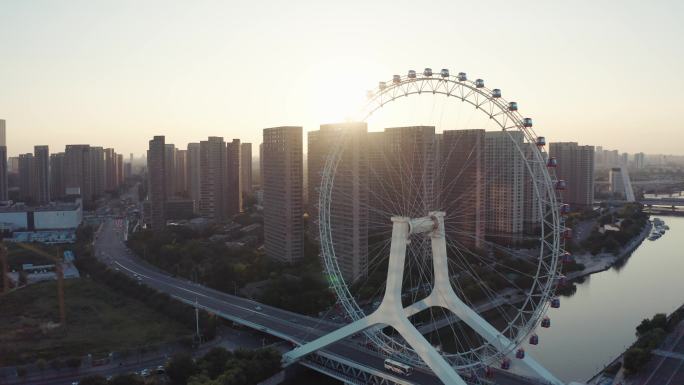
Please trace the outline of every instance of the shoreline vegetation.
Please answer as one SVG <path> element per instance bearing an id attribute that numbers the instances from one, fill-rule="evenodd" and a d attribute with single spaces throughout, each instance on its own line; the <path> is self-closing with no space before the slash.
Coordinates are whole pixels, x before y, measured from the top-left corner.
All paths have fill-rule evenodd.
<path id="1" fill-rule="evenodd" d="M 595 221 L 591 229 L 591 233 L 582 241 L 578 243 L 574 240 L 568 244 L 567 249 L 573 253 L 574 263 L 578 268 L 564 273 L 568 283 L 581 282 L 586 276 L 605 271 L 619 264 L 629 257 L 648 236 L 653 225 L 649 220 L 649 214 L 644 212 L 641 204 L 627 204 L 616 212 L 609 210 L 601 215 L 596 213 L 592 215 L 582 214 L 572 219 L 574 225 L 580 218 Z M 603 225 L 617 223 L 620 230 L 600 232 L 599 230 Z"/>

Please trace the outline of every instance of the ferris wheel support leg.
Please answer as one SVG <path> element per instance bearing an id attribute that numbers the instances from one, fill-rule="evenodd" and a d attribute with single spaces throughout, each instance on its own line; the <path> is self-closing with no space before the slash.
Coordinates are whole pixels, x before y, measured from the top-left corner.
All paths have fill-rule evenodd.
<path id="1" fill-rule="evenodd" d="M 433 290 L 429 296 L 421 302 L 425 302 L 424 306 L 431 307 L 435 306 L 447 309 L 458 317 L 493 346 L 500 351 L 510 350 L 513 343 L 458 297 L 454 291 L 449 279 L 446 245 L 444 230 L 444 213 L 436 212 L 429 215 L 438 218 L 438 228 L 431 233 L 431 240 L 435 280 Z M 527 355 L 521 362 L 541 378 L 555 385 L 562 385 L 564 384 L 545 368 Z"/>
<path id="2" fill-rule="evenodd" d="M 301 346 L 283 355 L 283 365 L 288 365 L 307 355 L 354 334 L 358 333 L 372 327 L 387 325 L 392 326 L 407 342 L 424 362 L 445 385 L 467 385 L 454 369 L 411 323 L 405 313 L 401 299 L 407 243 L 411 232 L 419 228 L 432 226 L 433 222 L 430 218 L 413 221 L 403 217 L 392 217 L 393 227 L 388 272 L 385 294 L 381 303 L 377 310 L 368 316 L 343 327 L 333 332 Z"/>

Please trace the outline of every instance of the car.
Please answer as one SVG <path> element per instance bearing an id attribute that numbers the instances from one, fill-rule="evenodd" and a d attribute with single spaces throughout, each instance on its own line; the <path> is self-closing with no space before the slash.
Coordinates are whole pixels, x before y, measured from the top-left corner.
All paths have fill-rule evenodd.
<path id="1" fill-rule="evenodd" d="M 257 311 L 261 311 L 264 309 L 260 306 L 258 305 L 253 308 Z"/>
<path id="2" fill-rule="evenodd" d="M 141 376 L 144 377 L 149 377 L 150 375 L 150 371 L 147 369 L 143 369 L 140 373 Z"/>
<path id="3" fill-rule="evenodd" d="M 158 367 L 157 365 L 156 372 L 158 374 L 164 374 L 165 372 L 165 367 L 163 365 L 159 365 Z"/>

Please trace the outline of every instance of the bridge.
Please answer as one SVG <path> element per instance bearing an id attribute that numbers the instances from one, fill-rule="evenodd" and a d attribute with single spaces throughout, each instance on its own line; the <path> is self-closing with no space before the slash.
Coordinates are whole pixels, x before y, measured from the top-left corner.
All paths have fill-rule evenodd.
<path id="1" fill-rule="evenodd" d="M 95 250 L 96 257 L 109 266 L 131 276 L 139 276 L 142 283 L 151 287 L 189 305 L 198 307 L 233 322 L 297 345 L 303 345 L 335 330 L 342 326 L 337 323 L 303 315 L 262 304 L 255 301 L 214 290 L 201 285 L 176 278 L 140 260 L 125 246 L 123 230 L 116 227 L 112 221 L 107 221 L 96 235 Z M 434 385 L 443 384 L 433 373 L 418 367 L 410 377 L 406 377 L 386 371 L 384 367 L 384 356 L 365 347 L 365 339 L 352 338 L 331 345 L 322 350 L 307 356 L 297 363 L 348 384 L 368 384 Z M 503 385 L 544 385 L 539 380 L 523 377 L 510 372 L 496 370 L 496 383 Z"/>
<path id="2" fill-rule="evenodd" d="M 640 203 L 646 206 L 657 206 L 678 207 L 684 207 L 684 198 L 666 197 L 668 198 L 650 198 L 640 199 Z"/>

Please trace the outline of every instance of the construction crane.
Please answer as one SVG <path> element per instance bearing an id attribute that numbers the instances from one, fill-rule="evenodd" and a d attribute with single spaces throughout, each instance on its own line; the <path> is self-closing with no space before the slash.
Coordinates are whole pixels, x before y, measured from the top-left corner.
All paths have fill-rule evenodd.
<path id="1" fill-rule="evenodd" d="M 62 327 L 66 326 L 66 314 L 64 296 L 64 277 L 62 264 L 63 260 L 59 256 L 54 256 L 30 244 L 18 242 L 14 244 L 24 249 L 49 259 L 55 262 L 55 271 L 57 278 L 58 299 L 59 307 L 60 324 Z M 6 250 L 3 244 L 2 249 Z M 7 282 L 6 278 L 3 282 Z"/>

